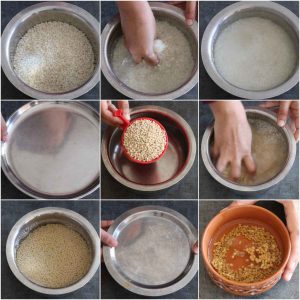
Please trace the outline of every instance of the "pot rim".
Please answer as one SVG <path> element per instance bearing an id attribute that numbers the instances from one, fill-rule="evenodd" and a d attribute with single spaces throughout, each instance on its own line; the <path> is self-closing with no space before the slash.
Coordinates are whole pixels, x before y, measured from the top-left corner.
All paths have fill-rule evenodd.
<path id="1" fill-rule="evenodd" d="M 216 276 L 220 278 L 224 282 L 231 285 L 236 285 L 242 287 L 247 287 L 251 288 L 255 285 L 263 285 L 269 282 L 273 278 L 278 276 L 282 274 L 283 270 L 287 263 L 290 256 L 291 250 L 291 246 L 290 237 L 287 229 L 283 222 L 271 211 L 262 207 L 254 205 L 244 205 L 240 206 L 232 207 L 221 211 L 210 220 L 205 229 L 202 235 L 201 242 L 201 251 L 205 266 Z M 261 211 L 270 216 L 278 222 L 281 226 L 284 232 L 285 236 L 289 241 L 287 254 L 280 265 L 275 273 L 263 280 L 251 283 L 247 283 L 230 280 L 225 277 L 217 272 L 211 265 L 210 261 L 208 259 L 207 255 L 208 249 L 204 249 L 203 241 L 207 233 L 209 228 L 216 218 L 220 218 L 225 213 L 231 210 L 240 209 L 248 209 L 246 208 L 256 209 Z"/>
<path id="2" fill-rule="evenodd" d="M 210 77 L 214 82 L 217 85 L 225 91 L 235 96 L 247 99 L 265 99 L 274 97 L 282 94 L 293 88 L 299 81 L 299 56 L 295 69 L 290 78 L 281 84 L 273 88 L 259 91 L 245 90 L 234 85 L 225 80 L 217 70 L 213 62 L 212 55 L 213 55 L 211 45 L 218 23 L 223 21 L 235 13 L 235 12 L 253 8 L 268 9 L 268 11 L 276 13 L 278 17 L 283 16 L 288 21 L 295 32 L 295 36 L 299 36 L 299 18 L 288 9 L 281 5 L 280 4 L 268 1 L 243 1 L 229 5 L 222 10 L 213 17 L 207 26 L 203 35 L 201 46 L 201 55 L 204 67 Z M 299 37 L 298 42 L 299 44 Z"/>
<path id="3" fill-rule="evenodd" d="M 12 85 L 26 95 L 36 99 L 71 99 L 78 98 L 92 89 L 100 80 L 100 56 L 99 54 L 94 52 L 95 57 L 98 55 L 99 57 L 92 76 L 82 85 L 75 89 L 70 91 L 59 93 L 55 93 L 43 92 L 29 86 L 18 77 L 14 70 L 12 65 L 9 61 L 10 56 L 9 51 L 9 46 L 11 42 L 11 37 L 15 24 L 20 22 L 20 20 L 26 20 L 36 13 L 39 12 L 53 10 L 60 10 L 71 14 L 74 16 L 78 15 L 84 19 L 88 23 L 90 28 L 95 32 L 95 36 L 99 37 L 97 43 L 100 44 L 100 37 L 99 22 L 87 11 L 76 5 L 64 2 L 42 2 L 27 7 L 16 14 L 9 22 L 4 29 L 1 39 L 1 52 L 2 68 L 5 75 Z"/>
<path id="4" fill-rule="evenodd" d="M 120 80 L 117 77 L 109 66 L 108 59 L 107 49 L 109 40 L 108 41 L 108 37 L 115 28 L 116 26 L 120 24 L 120 19 L 118 14 L 111 21 L 107 23 L 103 30 L 101 34 L 101 70 L 103 74 L 108 81 L 113 87 L 115 89 L 124 95 L 132 99 L 139 100 L 168 100 L 177 98 L 185 94 L 191 90 L 198 82 L 198 57 L 196 57 L 195 65 L 192 76 L 188 80 L 175 90 L 169 92 L 153 94 L 141 92 L 135 90 L 131 88 L 126 85 Z M 157 2 L 150 2 L 150 7 L 155 11 L 163 11 L 167 13 L 172 12 L 179 20 L 185 21 L 184 14 L 181 9 L 169 4 Z M 195 21 L 193 25 L 188 27 L 195 37 L 195 38 L 199 44 L 198 27 L 198 23 Z"/>
<path id="5" fill-rule="evenodd" d="M 286 177 L 293 165 L 296 157 L 296 144 L 291 128 L 287 123 L 284 127 L 280 127 L 280 130 L 282 130 L 287 140 L 288 152 L 286 162 L 284 166 L 280 172 L 268 181 L 257 185 L 240 185 L 231 181 L 227 180 L 221 176 L 212 162 L 209 153 L 209 146 L 208 142 L 213 132 L 213 123 L 207 127 L 203 135 L 201 145 L 201 153 L 202 159 L 206 169 L 215 180 L 225 187 L 233 190 L 239 192 L 247 193 L 258 192 L 268 189 L 282 181 Z M 266 117 L 270 118 L 272 121 L 277 122 L 277 117 L 275 113 L 269 110 L 265 109 L 255 106 L 249 106 L 244 108 L 246 112 L 257 113 Z"/>
<path id="6" fill-rule="evenodd" d="M 98 234 L 92 224 L 82 215 L 72 210 L 60 207 L 45 207 L 31 211 L 21 217 L 11 229 L 6 242 L 6 256 L 10 269 L 17 279 L 24 285 L 32 290 L 42 294 L 53 295 L 60 295 L 73 292 L 79 289 L 88 283 L 94 276 L 100 264 L 100 242 Z M 41 216 L 45 214 L 54 214 L 59 213 L 64 215 L 78 223 L 87 233 L 91 239 L 93 246 L 95 252 L 88 272 L 80 280 L 69 286 L 62 288 L 49 288 L 41 286 L 31 281 L 24 275 L 20 271 L 15 261 L 15 254 L 13 256 L 15 239 L 18 232 L 19 228 L 35 217 Z"/>

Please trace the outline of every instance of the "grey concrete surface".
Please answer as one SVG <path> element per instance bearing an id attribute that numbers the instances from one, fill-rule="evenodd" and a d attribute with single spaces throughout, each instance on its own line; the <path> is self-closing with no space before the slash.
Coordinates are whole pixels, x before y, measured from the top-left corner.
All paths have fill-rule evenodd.
<path id="1" fill-rule="evenodd" d="M 199 165 L 199 194 L 201 199 L 244 199 L 248 198 L 267 199 L 298 199 L 299 195 L 299 142 L 297 145 L 297 152 L 295 161 L 293 167 L 285 178 L 275 186 L 264 192 L 253 195 L 240 195 L 224 187 L 212 178 L 206 169 L 203 162 L 200 150 Z M 206 103 L 200 102 L 199 109 L 199 147 L 201 147 L 201 142 L 204 132 L 208 125 L 214 120 L 208 104 Z M 256 106 L 261 102 L 255 101 L 243 101 L 244 105 L 249 106 Z"/>
<path id="2" fill-rule="evenodd" d="M 197 199 L 198 193 L 198 188 L 197 184 L 198 178 L 198 159 L 196 153 L 196 157 L 192 167 L 188 174 L 178 183 L 168 189 L 156 192 L 147 193 L 143 193 L 129 189 L 119 183 L 110 175 L 102 162 L 101 163 L 101 198 L 106 199 Z M 153 101 L 130 101 L 130 106 L 132 107 L 144 105 L 156 105 L 164 107 L 174 111 L 186 120 L 192 129 L 197 143 L 198 137 L 198 115 L 197 113 L 198 101 L 161 101 L 157 102 Z M 102 123 L 101 130 L 102 135 L 105 132 L 106 125 Z"/>
<path id="3" fill-rule="evenodd" d="M 3 172 L 1 169 L 1 199 L 29 199 L 31 198 L 27 195 L 23 193 L 12 184 Z M 1 101 L 1 113 L 3 116 L 6 121 L 18 108 L 19 108 L 29 102 L 30 101 L 13 101 L 7 100 L 9 101 Z M 99 199 L 100 196 L 100 192 L 98 188 L 97 190 L 88 195 L 83 198 L 85 199 Z M 91 106 L 98 111 L 99 111 L 99 101 L 87 101 L 85 103 Z"/>
<path id="4" fill-rule="evenodd" d="M 222 89 L 217 85 L 212 80 L 207 73 L 202 62 L 201 55 L 200 52 L 199 65 L 199 99 L 236 99 L 236 97 L 228 93 Z M 200 1 L 199 8 L 199 40 L 201 44 L 201 42 L 204 32 L 208 24 L 214 16 L 218 13 L 223 9 L 231 4 L 235 3 L 237 1 Z M 276 97 L 276 99 L 299 99 L 299 83 L 294 88 L 283 94 Z M 278 1 L 278 3 L 292 11 L 295 15 L 299 16 L 299 1 Z"/>
<path id="5" fill-rule="evenodd" d="M 39 1 L 1 1 L 1 31 L 2 33 L 6 26 L 13 17 L 22 10 L 29 6 L 39 3 Z M 13 86 L 4 73 L 1 68 L 1 99 L 30 99 L 30 97 L 24 94 Z M 100 7 L 98 1 L 65 1 L 78 6 L 84 9 L 92 15 L 99 21 L 99 17 Z M 77 98 L 83 100 L 86 99 L 93 99 L 97 100 L 100 99 L 99 82 L 95 87 L 85 94 Z"/>
<path id="6" fill-rule="evenodd" d="M 80 214 L 88 220 L 93 225 L 97 232 L 99 232 L 99 203 L 96 201 L 2 201 L 1 206 L 1 299 L 48 299 L 53 297 L 48 296 L 37 293 L 28 288 L 19 281 L 14 275 L 10 269 L 7 262 L 5 250 L 6 246 L 6 242 L 10 231 L 16 222 L 27 213 L 36 209 L 46 207 L 61 207 L 70 209 Z M 63 295 L 59 297 L 54 297 L 54 299 L 99 299 L 99 269 L 94 276 L 85 286 L 71 294 Z"/>
<path id="7" fill-rule="evenodd" d="M 107 23 L 117 14 L 118 14 L 118 10 L 116 6 L 115 1 L 105 1 L 101 2 L 101 31 L 102 31 Z M 101 99 L 128 99 L 128 97 L 127 97 L 116 90 L 112 87 L 110 83 L 106 80 L 105 76 L 101 73 Z M 184 95 L 178 98 L 179 99 L 192 99 L 190 100 L 198 99 L 198 85 L 197 85 L 187 93 Z"/>
<path id="8" fill-rule="evenodd" d="M 119 216 L 126 211 L 133 208 L 146 205 L 155 205 L 164 206 L 177 211 L 185 216 L 198 229 L 198 205 L 197 201 L 102 201 L 101 206 L 101 220 L 112 220 Z M 106 268 L 104 263 L 101 264 L 101 299 L 137 299 L 152 298 L 150 297 L 143 297 L 128 291 L 121 286 L 111 277 Z M 190 283 L 180 290 L 172 294 L 160 297 L 162 299 L 196 299 L 198 296 L 198 273 L 190 282 Z"/>
<path id="9" fill-rule="evenodd" d="M 286 282 L 282 279 L 269 291 L 263 294 L 255 296 L 247 297 L 247 299 L 299 299 L 299 266 L 298 266 L 290 282 Z M 229 294 L 214 284 L 207 273 L 204 266 L 202 257 L 200 254 L 199 279 L 199 298 L 202 299 L 246 299 L 245 298 Z M 200 241 L 205 228 L 211 219 L 232 202 L 228 201 L 208 201 L 200 200 L 199 207 L 199 231 Z M 286 224 L 284 213 L 283 206 L 275 201 L 260 201 L 256 204 L 273 212 Z"/>

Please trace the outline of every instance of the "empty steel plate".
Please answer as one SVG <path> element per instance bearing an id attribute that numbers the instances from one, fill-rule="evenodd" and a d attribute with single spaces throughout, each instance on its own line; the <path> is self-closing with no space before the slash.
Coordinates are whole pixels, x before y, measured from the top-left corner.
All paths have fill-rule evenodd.
<path id="1" fill-rule="evenodd" d="M 127 159 L 123 152 L 121 141 L 122 129 L 109 127 L 104 134 L 102 141 L 102 156 L 104 164 L 110 174 L 118 181 L 122 184 L 130 188 L 141 191 L 155 191 L 164 189 L 174 185 L 184 178 L 194 163 L 196 152 L 196 141 L 192 130 L 186 121 L 179 115 L 173 111 L 159 106 L 153 106 L 149 105 L 136 107 L 131 110 L 131 119 L 142 117 L 149 117 L 155 119 L 161 123 L 167 131 L 168 137 L 168 149 L 162 158 L 153 164 L 145 165 L 141 165 L 133 162 Z"/>
<path id="2" fill-rule="evenodd" d="M 23 192 L 35 198 L 49 199 L 56 198 L 62 199 L 71 198 L 80 198 L 96 189 L 99 185 L 99 115 L 93 108 L 81 102 L 61 101 L 33 101 L 19 108 L 7 121 L 9 140 L 2 145 L 2 169 L 11 182 Z"/>
<path id="3" fill-rule="evenodd" d="M 103 251 L 104 261 L 109 272 L 114 279 L 122 286 L 126 289 L 137 294 L 148 296 L 159 296 L 172 293 L 182 288 L 189 283 L 196 273 L 198 268 L 198 256 L 192 252 L 192 247 L 197 240 L 197 231 L 193 226 L 184 216 L 173 210 L 164 207 L 156 206 L 143 206 L 127 211 L 116 219 L 108 231 L 112 236 L 118 240 L 118 246 L 115 248 L 104 246 Z"/>

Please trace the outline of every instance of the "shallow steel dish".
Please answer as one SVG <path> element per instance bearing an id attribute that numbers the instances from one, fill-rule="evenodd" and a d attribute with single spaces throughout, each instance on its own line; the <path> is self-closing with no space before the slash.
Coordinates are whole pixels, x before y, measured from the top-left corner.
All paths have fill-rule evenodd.
<path id="1" fill-rule="evenodd" d="M 121 143 L 122 130 L 110 127 L 108 127 L 103 136 L 101 148 L 103 162 L 111 176 L 124 185 L 132 189 L 149 192 L 161 190 L 173 186 L 185 177 L 191 168 L 194 162 L 196 154 L 196 141 L 192 130 L 186 121 L 176 113 L 163 107 L 149 105 L 145 106 L 136 107 L 131 110 L 131 119 L 142 117 L 149 117 L 157 120 L 163 125 L 167 132 L 168 136 L 168 149 L 162 158 L 158 161 L 149 165 L 140 165 L 129 160 L 125 157 Z"/>
<path id="2" fill-rule="evenodd" d="M 284 179 L 289 172 L 292 167 L 295 160 L 296 154 L 296 143 L 291 129 L 287 124 L 283 127 L 278 127 L 277 122 L 277 116 L 271 111 L 259 108 L 246 108 L 247 117 L 254 119 L 261 119 L 266 121 L 270 123 L 277 128 L 284 137 L 287 145 L 286 161 L 280 173 L 268 181 L 264 183 L 257 185 L 245 185 L 239 184 L 223 177 L 221 175 L 216 168 L 213 163 L 210 154 L 210 147 L 213 140 L 213 124 L 208 127 L 205 131 L 202 139 L 201 148 L 201 155 L 205 166 L 208 171 L 213 178 L 221 184 L 226 187 L 236 192 L 243 194 L 253 194 L 257 192 L 261 192 L 266 190 L 277 184 Z"/>
<path id="3" fill-rule="evenodd" d="M 269 19 L 281 26 L 291 37 L 295 42 L 295 49 L 296 53 L 299 53 L 299 19 L 288 9 L 272 1 L 242 1 L 228 6 L 216 15 L 209 23 L 204 33 L 201 44 L 201 54 L 204 66 L 211 79 L 222 89 L 235 96 L 247 99 L 265 99 L 274 97 L 283 94 L 295 86 L 299 81 L 299 67 L 297 63 L 293 72 L 287 80 L 281 84 L 271 89 L 267 90 L 255 91 L 242 89 L 226 81 L 219 73 L 214 63 L 214 46 L 217 39 L 222 30 L 234 22 L 242 18 L 251 17 L 260 17 Z"/>
<path id="4" fill-rule="evenodd" d="M 157 206 L 142 206 L 130 210 L 124 213 L 116 219 L 108 231 L 112 235 L 118 240 L 118 247 L 112 248 L 104 246 L 103 251 L 104 262 L 111 276 L 123 287 L 134 293 L 147 296 L 160 296 L 172 293 L 182 288 L 190 282 L 197 272 L 198 268 L 198 255 L 195 255 L 191 250 L 194 244 L 198 239 L 196 230 L 190 222 L 182 215 L 175 211 L 168 208 Z"/>
<path id="5" fill-rule="evenodd" d="M 4 30 L 1 39 L 1 52 L 2 68 L 9 81 L 18 89 L 25 94 L 36 99 L 72 99 L 77 98 L 91 90 L 99 81 L 100 65 L 99 51 L 100 37 L 99 22 L 89 13 L 85 10 L 75 5 L 69 3 L 52 1 L 35 4 L 24 9 L 12 18 Z M 94 50 L 95 62 L 95 69 L 89 80 L 81 86 L 73 90 L 62 93 L 48 93 L 39 91 L 25 84 L 16 74 L 13 67 L 13 58 L 18 42 L 29 29 L 38 24 L 46 21 L 58 21 L 65 22 L 74 26 L 83 32 L 87 36 Z"/>
<path id="6" fill-rule="evenodd" d="M 98 234 L 94 228 L 89 222 L 88 220 L 81 215 L 71 210 L 57 207 L 47 207 L 32 211 L 21 218 L 10 231 L 6 244 L 6 255 L 9 266 L 12 272 L 21 283 L 33 290 L 40 293 L 50 295 L 60 295 L 70 293 L 82 287 L 90 281 L 95 274 L 100 264 L 100 242 Z M 67 287 L 54 289 L 52 288 L 46 288 L 34 283 L 26 278 L 20 271 L 16 262 L 16 255 L 18 247 L 24 238 L 32 231 L 38 227 L 51 223 L 62 224 L 71 228 L 79 233 L 85 240 L 91 250 L 92 256 L 92 262 L 89 270 L 85 276 L 77 282 Z"/>
<path id="7" fill-rule="evenodd" d="M 62 101 L 33 101 L 19 108 L 7 121 L 9 140 L 2 144 L 1 155 L 2 169 L 8 178 L 19 190 L 32 197 L 40 199 L 61 199 L 80 198 L 97 189 L 99 185 L 99 161 L 100 157 L 99 148 L 99 114 L 88 105 L 80 102 Z"/>
<path id="8" fill-rule="evenodd" d="M 105 27 L 101 35 L 101 69 L 108 82 L 117 90 L 128 97 L 134 99 L 155 99 L 153 100 L 162 99 L 175 99 L 185 94 L 193 88 L 198 82 L 198 25 L 196 21 L 192 26 L 186 26 L 184 14 L 182 10 L 169 4 L 154 2 L 150 2 L 150 5 L 156 19 L 161 20 L 165 20 L 174 25 L 183 32 L 190 42 L 192 54 L 195 62 L 193 71 L 189 79 L 176 89 L 172 91 L 167 91 L 164 93 L 155 94 L 139 92 L 129 87 L 119 80 L 113 70 L 111 62 L 114 47 L 117 40 L 122 34 L 120 18 L 116 17 L 109 22 Z"/>

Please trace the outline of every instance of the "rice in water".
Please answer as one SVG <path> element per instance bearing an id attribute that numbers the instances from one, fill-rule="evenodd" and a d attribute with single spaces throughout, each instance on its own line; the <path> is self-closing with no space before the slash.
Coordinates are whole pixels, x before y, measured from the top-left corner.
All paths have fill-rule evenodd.
<path id="1" fill-rule="evenodd" d="M 269 181 L 281 171 L 285 163 L 288 149 L 286 141 L 283 135 L 278 128 L 266 121 L 258 119 L 249 119 L 249 123 L 252 131 L 252 155 L 256 164 L 256 172 L 255 176 L 251 176 L 246 170 L 244 166 L 242 166 L 241 176 L 237 182 L 244 185 L 257 185 Z M 230 167 L 227 167 L 223 174 L 226 179 L 230 178 Z"/>
<path id="2" fill-rule="evenodd" d="M 91 45 L 86 35 L 75 27 L 66 23 L 53 21 L 38 24 L 28 30 L 18 43 L 13 60 L 14 69 L 19 78 L 31 87 L 42 92 L 55 93 L 62 93 L 70 91 L 77 88 L 82 85 L 91 77 L 94 70 L 94 53 Z"/>
<path id="3" fill-rule="evenodd" d="M 80 234 L 64 225 L 60 224 L 48 224 L 39 227 L 31 232 L 21 243 L 17 251 L 16 258 L 17 265 L 21 272 L 30 280 L 39 285 L 50 288 L 61 288 L 69 286 L 75 283 L 85 276 L 89 269 L 92 261 L 91 252 L 86 242 Z"/>
<path id="4" fill-rule="evenodd" d="M 112 64 L 116 76 L 129 87 L 137 91 L 147 93 L 162 93 L 175 90 L 188 80 L 191 75 L 194 65 L 194 59 L 192 55 L 190 44 L 184 34 L 178 29 L 176 27 L 165 21 L 157 21 L 157 34 L 158 38 L 154 45 L 154 50 L 159 57 L 160 63 L 154 67 L 149 65 L 144 61 L 139 64 L 135 64 L 130 54 L 124 45 L 124 38 L 122 37 L 118 40 L 113 51 Z"/>
<path id="5" fill-rule="evenodd" d="M 281 27 L 270 20 L 257 17 L 251 17 L 238 20 L 231 24 L 222 31 L 216 41 L 214 49 L 214 58 L 217 69 L 224 79 L 236 86 L 243 89 L 257 91 L 271 89 L 285 82 L 291 75 L 297 63 L 297 55 L 294 42 L 288 33 Z"/>

